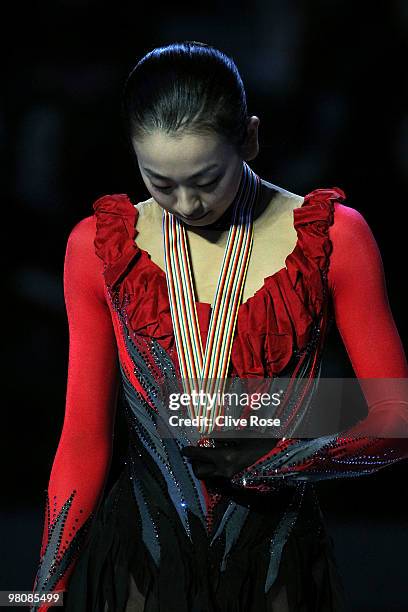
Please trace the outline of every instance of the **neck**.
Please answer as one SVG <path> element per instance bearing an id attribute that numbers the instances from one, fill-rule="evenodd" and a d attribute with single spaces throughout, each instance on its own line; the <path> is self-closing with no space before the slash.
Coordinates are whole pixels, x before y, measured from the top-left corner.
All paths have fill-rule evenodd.
<path id="1" fill-rule="evenodd" d="M 234 200 L 224 212 L 215 222 L 195 228 L 193 229 L 200 229 L 214 231 L 222 231 L 229 230 L 232 222 L 233 210 L 233 206 Z M 277 194 L 277 190 L 266 185 L 261 182 L 261 195 L 254 210 L 254 214 L 253 216 L 254 220 L 259 217 L 263 213 L 270 203 L 273 197 Z"/>
<path id="2" fill-rule="evenodd" d="M 230 228 L 232 222 L 233 210 L 233 202 L 231 202 L 227 209 L 224 212 L 217 220 L 209 224 L 199 227 L 209 230 L 225 230 Z"/>

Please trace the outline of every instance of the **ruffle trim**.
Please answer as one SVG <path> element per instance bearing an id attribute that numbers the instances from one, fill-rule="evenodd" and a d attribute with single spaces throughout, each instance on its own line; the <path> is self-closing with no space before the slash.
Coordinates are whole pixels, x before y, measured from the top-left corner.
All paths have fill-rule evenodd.
<path id="1" fill-rule="evenodd" d="M 302 350 L 307 344 L 313 323 L 320 314 L 326 296 L 325 287 L 332 248 L 328 230 L 334 221 L 335 203 L 344 201 L 346 197 L 342 189 L 335 187 L 324 189 L 317 189 L 307 194 L 301 207 L 294 209 L 294 224 L 297 234 L 297 242 L 294 249 L 285 259 L 285 267 L 265 279 L 263 286 L 240 307 L 231 356 L 231 376 L 250 377 L 268 377 L 282 372 L 289 363 L 295 348 Z M 95 253 L 104 261 L 104 276 L 108 289 L 116 294 L 116 303 L 121 307 L 125 307 L 128 321 L 133 333 L 156 338 L 167 351 L 173 349 L 174 335 L 165 272 L 151 260 L 149 254 L 135 244 L 138 233 L 136 226 L 139 213 L 127 194 L 102 195 L 93 205 L 96 219 Z M 211 305 L 197 301 L 196 305 L 204 347 L 206 340 L 211 312 Z"/>
<path id="2" fill-rule="evenodd" d="M 309 193 L 301 207 L 294 210 L 294 224 L 298 237 L 297 243 L 294 250 L 286 259 L 286 267 L 293 286 L 296 287 L 300 277 L 307 286 L 307 292 L 312 312 L 316 314 L 320 313 L 324 295 L 322 285 L 327 277 L 332 249 L 332 245 L 329 235 L 329 228 L 334 223 L 335 202 L 344 202 L 346 197 L 344 191 L 339 188 L 335 187 L 331 189 L 317 189 Z"/>
<path id="3" fill-rule="evenodd" d="M 116 194 L 102 196 L 94 202 L 93 207 L 96 218 L 96 233 L 94 244 L 96 254 L 104 262 L 104 276 L 108 287 L 112 289 L 140 251 L 135 241 L 139 232 L 135 227 L 139 213 L 130 200 L 127 194 Z"/>

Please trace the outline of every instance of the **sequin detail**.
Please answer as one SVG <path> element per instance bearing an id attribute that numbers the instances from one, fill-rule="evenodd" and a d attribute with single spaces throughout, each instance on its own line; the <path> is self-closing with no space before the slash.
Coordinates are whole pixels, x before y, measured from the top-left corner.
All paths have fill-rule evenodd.
<path id="1" fill-rule="evenodd" d="M 126 399 L 131 410 L 129 414 L 131 421 L 130 425 L 147 452 L 159 468 L 166 482 L 169 494 L 187 535 L 191 538 L 191 533 L 187 509 L 198 517 L 205 526 L 205 501 L 203 497 L 199 481 L 195 476 L 189 463 L 181 454 L 180 450 L 189 442 L 182 430 L 178 439 L 168 437 L 161 437 L 158 432 L 158 422 L 163 428 L 165 423 L 166 407 L 161 398 L 161 391 L 155 378 L 151 373 L 143 353 L 149 351 L 149 346 L 154 345 L 155 355 L 155 364 L 158 369 L 163 365 L 160 372 L 164 380 L 174 375 L 174 370 L 166 371 L 163 366 L 169 367 L 169 357 L 160 362 L 160 358 L 163 353 L 152 338 L 146 342 L 142 352 L 134 340 L 131 340 L 124 322 L 122 322 L 126 344 L 135 369 L 135 374 L 146 392 L 148 401 L 131 385 L 122 367 L 121 370 Z"/>
<path id="2" fill-rule="evenodd" d="M 265 593 L 268 592 L 275 582 L 278 574 L 283 548 L 298 518 L 305 489 L 305 482 L 298 488 L 292 501 L 284 513 L 280 521 L 270 542 L 269 550 L 270 556 L 268 568 L 265 583 Z"/>
<path id="3" fill-rule="evenodd" d="M 158 531 L 152 515 L 152 510 L 147 499 L 146 492 L 144 491 L 143 484 L 137 474 L 136 470 L 131 468 L 131 477 L 134 495 L 138 506 L 141 519 L 142 533 L 142 538 L 156 565 L 158 567 L 160 563 L 160 545 Z M 133 463 L 129 464 L 133 467 Z"/>
<path id="4" fill-rule="evenodd" d="M 35 579 L 34 591 L 53 591 L 61 578 L 63 577 L 73 561 L 83 546 L 85 538 L 93 518 L 93 513 L 91 513 L 79 529 L 73 528 L 77 530 L 70 540 L 66 540 L 62 545 L 64 528 L 68 518 L 71 520 L 77 520 L 72 515 L 71 508 L 73 500 L 76 494 L 76 490 L 74 490 L 62 506 L 60 512 L 56 513 L 55 508 L 57 503 L 54 497 L 54 506 L 53 517 L 51 520 L 51 515 L 50 502 L 48 492 L 46 492 L 46 507 L 47 533 L 46 546 L 40 560 Z M 36 612 L 40 609 L 41 605 L 35 605 L 30 608 L 30 612 Z"/>
<path id="5" fill-rule="evenodd" d="M 228 557 L 242 530 L 249 513 L 249 509 L 243 506 L 238 505 L 234 502 L 231 501 L 226 510 L 219 524 L 219 526 L 211 542 L 211 547 L 217 539 L 225 531 L 225 544 L 224 551 L 220 566 L 220 571 L 225 571 Z"/>

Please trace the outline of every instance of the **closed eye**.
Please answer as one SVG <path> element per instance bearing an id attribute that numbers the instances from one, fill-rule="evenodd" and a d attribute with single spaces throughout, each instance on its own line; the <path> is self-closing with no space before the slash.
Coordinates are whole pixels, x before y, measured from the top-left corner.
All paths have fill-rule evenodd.
<path id="1" fill-rule="evenodd" d="M 196 185 L 199 187 L 203 188 L 208 187 L 218 182 L 218 181 L 220 177 L 216 177 L 214 180 L 206 184 L 202 185 Z"/>
<path id="2" fill-rule="evenodd" d="M 197 185 L 197 187 L 202 188 L 206 188 L 211 186 L 215 184 L 219 181 L 220 177 L 216 177 L 215 179 L 208 183 L 201 185 Z M 172 187 L 170 186 L 158 186 L 153 183 L 151 183 L 154 188 L 159 190 L 163 190 L 164 191 L 172 189 Z"/>

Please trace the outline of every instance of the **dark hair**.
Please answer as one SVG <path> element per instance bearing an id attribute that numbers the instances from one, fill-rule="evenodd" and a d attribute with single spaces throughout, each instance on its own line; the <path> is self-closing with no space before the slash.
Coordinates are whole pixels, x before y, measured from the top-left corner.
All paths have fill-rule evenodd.
<path id="1" fill-rule="evenodd" d="M 215 132 L 225 138 L 238 151 L 245 141 L 247 132 L 247 107 L 245 90 L 239 72 L 232 58 L 215 48 L 200 42 L 192 41 L 185 41 L 153 49 L 142 58 L 131 71 L 125 83 L 122 99 L 122 115 L 127 138 L 141 139 L 155 130 L 163 130 L 167 133 L 176 136 L 184 133 L 199 134 Z"/>

